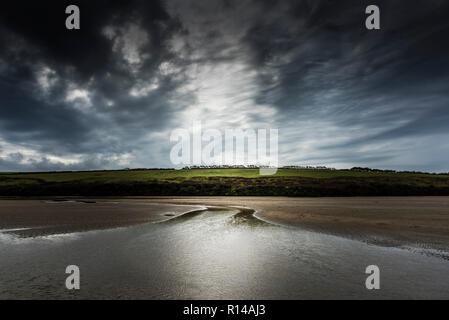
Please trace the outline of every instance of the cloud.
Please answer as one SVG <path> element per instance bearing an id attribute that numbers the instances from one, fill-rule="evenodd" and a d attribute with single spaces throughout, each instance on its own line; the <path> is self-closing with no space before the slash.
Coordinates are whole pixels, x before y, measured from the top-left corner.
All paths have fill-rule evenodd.
<path id="1" fill-rule="evenodd" d="M 449 44 L 447 40 L 447 2 L 417 0 L 412 7 L 404 1 L 376 1 L 381 9 L 381 31 L 369 31 L 364 28 L 365 8 L 371 2 L 358 0 L 334 1 L 315 0 L 277 1 L 234 0 L 212 1 L 177 0 L 155 1 L 77 1 L 81 11 L 81 30 L 69 31 L 64 28 L 65 8 L 70 2 L 29 3 L 25 12 L 17 2 L 5 5 L 0 15 L 0 40 L 5 45 L 0 48 L 0 144 L 7 147 L 0 148 L 0 170 L 51 170 L 138 167 L 170 167 L 170 132 L 177 128 L 189 128 L 193 120 L 202 121 L 204 129 L 247 128 L 280 128 L 280 164 L 305 164 L 344 167 L 356 166 L 437 171 L 449 171 L 445 160 L 449 154 L 448 138 L 449 102 Z"/>
<path id="2" fill-rule="evenodd" d="M 124 60 L 127 65 L 127 67 L 131 69 L 133 73 L 137 73 L 145 61 L 150 58 L 147 48 L 149 41 L 147 32 L 138 24 L 134 23 L 131 23 L 122 28 L 110 26 L 106 26 L 103 30 L 103 34 L 110 40 L 113 41 L 112 50 L 115 53 L 121 55 L 120 58 Z"/>

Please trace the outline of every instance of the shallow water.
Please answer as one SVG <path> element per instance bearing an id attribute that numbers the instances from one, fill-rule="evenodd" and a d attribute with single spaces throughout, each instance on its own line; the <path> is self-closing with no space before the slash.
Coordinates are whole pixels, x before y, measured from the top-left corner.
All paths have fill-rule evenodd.
<path id="1" fill-rule="evenodd" d="M 449 261 L 402 249 L 380 247 L 342 238 L 295 229 L 271 225 L 257 219 L 247 212 L 211 209 L 191 213 L 163 223 L 143 225 L 119 229 L 22 239 L 7 233 L 0 233 L 0 299 L 7 299 L 64 299 L 69 298 L 118 299 L 319 299 L 390 299 L 449 298 Z M 78 265 L 81 271 L 81 291 L 68 291 L 65 287 L 65 270 L 67 265 Z M 379 266 L 381 273 L 381 291 L 368 291 L 365 287 L 366 267 L 373 264 Z"/>

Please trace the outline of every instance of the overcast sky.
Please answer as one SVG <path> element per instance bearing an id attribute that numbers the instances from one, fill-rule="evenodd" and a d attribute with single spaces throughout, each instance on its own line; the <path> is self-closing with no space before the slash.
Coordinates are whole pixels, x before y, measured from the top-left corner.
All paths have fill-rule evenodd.
<path id="1" fill-rule="evenodd" d="M 3 3 L 0 16 L 0 171 L 78 170 L 150 167 L 170 167 L 170 133 L 177 128 L 189 128 L 193 120 L 201 120 L 205 128 L 279 129 L 279 160 L 282 165 L 324 165 L 340 168 L 358 166 L 406 170 L 449 171 L 449 2 L 444 0 L 389 1 L 339 0 L 250 1 L 246 0 L 91 1 L 65 0 Z M 368 31 L 365 27 L 365 7 L 376 3 L 381 9 L 381 31 Z M 81 30 L 65 30 L 65 6 L 76 3 L 81 9 Z"/>

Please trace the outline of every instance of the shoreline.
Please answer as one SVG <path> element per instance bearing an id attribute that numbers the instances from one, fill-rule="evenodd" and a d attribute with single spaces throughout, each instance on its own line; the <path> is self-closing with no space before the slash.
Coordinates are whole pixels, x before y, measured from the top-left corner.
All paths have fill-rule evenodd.
<path id="1" fill-rule="evenodd" d="M 158 223 L 170 220 L 197 210 L 205 210 L 209 207 L 216 207 L 253 210 L 253 216 L 266 223 L 343 237 L 381 246 L 402 247 L 449 252 L 449 197 L 424 197 L 316 198 L 252 197 L 132 197 L 99 199 L 87 198 L 64 197 L 59 199 L 47 200 L 0 200 L 0 229 L 11 229 L 32 228 L 27 230 L 10 231 L 20 237 L 33 237 L 58 233 L 67 233 L 94 230 L 110 229 L 148 223 Z M 4 214 L 8 203 L 18 206 L 12 213 Z"/>
<path id="2" fill-rule="evenodd" d="M 65 234 L 98 230 L 103 230 L 119 228 L 149 223 L 158 223 L 165 222 L 191 212 L 201 210 L 205 210 L 205 206 L 199 205 L 189 205 L 141 202 L 137 203 L 117 200 L 105 199 L 88 200 L 82 199 L 52 200 L 0 200 L 0 232 L 17 236 L 23 238 L 29 238 L 60 234 Z"/>
<path id="3" fill-rule="evenodd" d="M 313 232 L 317 232 L 356 240 L 375 245 L 398 247 L 410 247 L 418 249 L 428 249 L 449 252 L 449 197 L 400 197 L 314 198 L 255 197 L 153 197 L 145 200 L 167 203 L 188 204 L 198 204 L 233 207 L 244 207 L 253 208 L 255 217 L 268 223 L 286 227 L 291 227 Z"/>

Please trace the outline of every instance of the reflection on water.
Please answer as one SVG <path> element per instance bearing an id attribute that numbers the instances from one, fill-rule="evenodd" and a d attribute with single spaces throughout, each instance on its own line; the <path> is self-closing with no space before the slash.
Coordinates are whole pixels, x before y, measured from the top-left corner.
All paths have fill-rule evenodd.
<path id="1" fill-rule="evenodd" d="M 0 298 L 94 298 L 187 299 L 288 299 L 335 298 L 449 298 L 449 283 L 446 279 L 449 272 L 449 261 L 394 248 L 383 248 L 337 237 L 271 225 L 254 218 L 249 211 L 211 208 L 207 210 L 192 212 L 164 223 L 144 225 L 120 229 L 27 239 L 19 239 L 9 234 L 0 233 Z M 65 289 L 65 267 L 74 264 L 81 268 L 81 291 L 70 292 Z M 381 290 L 373 292 L 365 289 L 365 268 L 373 263 L 381 268 Z"/>

